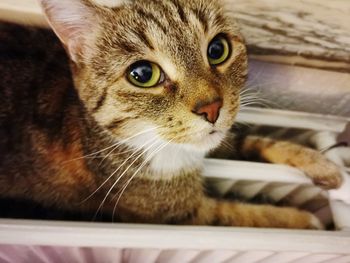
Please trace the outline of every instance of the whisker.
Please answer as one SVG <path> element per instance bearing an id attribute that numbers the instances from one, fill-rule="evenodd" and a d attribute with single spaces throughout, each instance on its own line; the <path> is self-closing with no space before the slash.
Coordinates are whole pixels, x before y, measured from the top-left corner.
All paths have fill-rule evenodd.
<path id="1" fill-rule="evenodd" d="M 121 155 L 131 152 L 135 151 L 133 149 L 129 149 L 121 152 L 116 153 L 112 153 L 111 156 L 116 156 Z M 106 155 L 96 155 L 98 156 L 90 157 L 85 157 L 85 159 L 101 159 L 106 157 Z"/>
<path id="2" fill-rule="evenodd" d="M 277 84 L 281 84 L 281 81 L 279 81 L 275 80 L 277 81 L 273 81 L 257 82 L 259 83 L 252 82 L 250 85 L 249 80 L 246 84 L 244 88 L 245 89 L 254 89 L 263 87 Z"/>
<path id="3" fill-rule="evenodd" d="M 99 165 L 100 167 L 104 161 L 117 149 L 120 145 L 118 145 L 112 149 L 101 161 Z M 158 128 L 163 128 L 163 126 L 161 127 L 155 127 Z M 149 132 L 148 130 L 147 132 Z"/>
<path id="4" fill-rule="evenodd" d="M 174 138 L 163 144 L 158 147 L 144 160 L 140 166 L 134 173 L 126 183 L 121 190 L 121 193 L 120 190 L 112 199 L 116 198 L 114 197 L 119 194 L 119 196 L 115 204 L 112 215 L 112 219 L 113 219 L 116 211 L 117 206 L 120 200 L 126 189 L 131 182 L 134 178 L 149 161 L 159 152 L 172 142 L 175 138 Z M 120 192 L 120 194 L 118 193 Z"/>
<path id="5" fill-rule="evenodd" d="M 222 141 L 221 144 L 221 146 L 225 148 L 230 151 L 235 151 L 234 147 L 232 147 L 234 146 L 225 141 Z"/>
<path id="6" fill-rule="evenodd" d="M 256 90 L 253 90 L 247 87 L 247 88 L 242 89 L 240 92 L 240 94 L 241 96 L 246 94 L 247 93 L 252 92 L 256 92 Z"/>
<path id="7" fill-rule="evenodd" d="M 257 106 L 267 107 L 267 105 L 261 104 L 260 102 L 260 104 L 256 102 L 248 102 L 250 103 L 243 104 L 241 105 L 241 109 L 244 109 L 245 107 L 252 106 L 259 107 Z"/>
<path id="8" fill-rule="evenodd" d="M 81 157 L 72 159 L 65 162 L 63 164 L 70 162 L 79 160 L 83 159 L 87 157 L 91 157 L 95 155 L 106 151 L 117 146 L 124 144 L 134 138 L 148 132 L 156 129 L 160 127 L 153 127 L 153 128 L 145 130 L 134 135 L 130 137 L 117 142 L 116 143 L 101 150 L 97 151 L 93 153 L 91 153 Z"/>
<path id="9" fill-rule="evenodd" d="M 154 142 L 140 153 L 131 163 L 118 178 L 113 184 L 110 188 L 109 190 L 102 201 L 95 214 L 94 218 L 96 218 L 98 213 L 102 208 L 107 199 L 107 198 L 114 188 L 118 183 L 121 179 L 132 166 L 135 163 L 150 149 L 157 143 L 157 139 L 155 138 L 152 139 L 156 141 Z M 128 159 L 124 161 L 124 164 L 129 160 L 131 159 L 129 157 Z M 109 179 L 111 177 L 110 175 Z M 116 173 L 115 171 L 114 174 Z M 121 165 L 120 167 L 122 167 Z"/>
<path id="10" fill-rule="evenodd" d="M 107 155 L 106 154 L 99 164 L 98 167 L 100 167 L 107 158 L 112 154 L 113 154 L 114 151 L 119 147 L 121 146 L 119 145 L 115 146 Z"/>
<path id="11" fill-rule="evenodd" d="M 254 93 L 249 93 L 241 96 L 241 107 L 244 107 L 248 105 L 246 104 L 258 106 L 262 106 L 267 108 L 271 108 L 273 103 L 269 100 L 265 99 L 264 97 L 259 95 L 259 92 L 252 92 Z"/>
<path id="12" fill-rule="evenodd" d="M 150 160 L 159 152 L 176 139 L 180 137 L 180 135 L 178 136 L 176 136 L 167 142 L 157 148 L 142 162 L 140 166 L 136 171 L 124 185 L 121 190 L 120 190 L 114 195 L 112 199 L 113 199 L 119 194 L 118 200 L 117 200 L 113 210 L 112 219 L 113 221 L 116 209 L 116 208 L 122 196 L 126 189 L 133 179 L 139 172 L 148 162 Z M 197 132 L 194 132 L 187 135 L 190 136 L 194 134 L 197 134 Z M 205 127 L 206 125 L 207 124 L 203 124 L 201 127 L 201 129 Z"/>
<path id="13" fill-rule="evenodd" d="M 123 166 L 124 165 L 141 150 L 139 149 L 135 149 L 131 155 L 120 165 L 119 166 L 102 184 L 92 193 L 79 204 L 81 204 L 87 201 L 88 200 L 100 190 Z M 141 147 L 141 148 L 145 146 L 150 143 L 151 143 L 155 140 L 153 137 L 152 139 L 148 141 L 144 144 Z"/>
<path id="14" fill-rule="evenodd" d="M 246 129 L 251 129 L 254 125 L 250 123 L 242 121 L 238 122 L 236 122 L 234 123 L 234 127 L 238 128 L 236 129 L 241 129 L 241 127 L 248 128 Z"/>
<path id="15" fill-rule="evenodd" d="M 112 192 L 115 187 L 119 182 L 125 175 L 134 164 L 135 163 L 147 152 L 155 145 L 158 141 L 154 142 L 140 153 L 130 165 L 125 169 L 123 173 L 119 175 L 117 179 L 110 188 L 105 196 L 102 201 L 95 214 L 94 219 L 98 215 L 99 211 L 100 211 L 107 200 L 108 197 Z M 137 170 L 118 192 L 112 199 L 113 200 L 121 191 L 121 193 L 120 197 L 124 192 L 126 188 L 139 171 L 146 165 L 151 158 L 169 144 L 174 140 L 179 137 L 180 137 L 180 135 L 173 138 L 169 141 L 168 142 L 157 147 L 148 156 L 141 164 L 139 168 Z M 102 188 L 102 186 L 107 182 L 104 182 L 95 192 Z M 188 136 L 192 134 L 196 134 L 198 132 L 193 132 L 193 133 L 186 135 Z M 106 179 L 108 180 L 117 172 L 115 171 L 113 175 Z M 118 171 L 125 163 L 124 164 L 117 168 Z M 207 125 L 206 124 L 202 124 L 203 128 Z M 132 158 L 128 158 L 125 162 L 126 162 Z M 116 204 L 118 203 L 120 198 L 118 198 L 118 202 Z"/>

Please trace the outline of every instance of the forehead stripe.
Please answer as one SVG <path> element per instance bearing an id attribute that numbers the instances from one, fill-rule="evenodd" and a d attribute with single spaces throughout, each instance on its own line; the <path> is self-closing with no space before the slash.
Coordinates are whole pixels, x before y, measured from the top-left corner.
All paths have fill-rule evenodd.
<path id="1" fill-rule="evenodd" d="M 153 50 L 155 49 L 153 45 L 152 44 L 152 43 L 146 34 L 143 30 L 145 29 L 138 27 L 137 29 L 133 30 L 133 31 L 138 38 L 150 49 Z"/>
<path id="2" fill-rule="evenodd" d="M 179 16 L 182 22 L 187 23 L 188 23 L 188 18 L 187 18 L 185 13 L 183 9 L 181 4 L 177 1 L 179 0 L 170 0 L 170 2 L 174 5 L 177 10 Z"/>
<path id="3" fill-rule="evenodd" d="M 139 8 L 138 10 L 137 8 L 137 13 L 144 19 L 152 21 L 152 22 L 160 28 L 163 32 L 165 34 L 167 33 L 167 29 L 155 16 L 151 13 L 147 13 L 143 10 Z"/>
<path id="4" fill-rule="evenodd" d="M 191 9 L 192 13 L 195 15 L 198 20 L 202 25 L 205 33 L 206 32 L 207 32 L 209 28 L 209 23 L 208 18 L 205 12 L 205 10 L 195 9 Z"/>

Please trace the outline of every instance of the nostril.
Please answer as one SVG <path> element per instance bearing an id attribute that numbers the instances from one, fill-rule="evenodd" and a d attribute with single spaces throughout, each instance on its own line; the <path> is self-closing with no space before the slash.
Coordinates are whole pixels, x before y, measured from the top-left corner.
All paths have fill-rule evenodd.
<path id="1" fill-rule="evenodd" d="M 193 112 L 198 115 L 202 115 L 207 121 L 213 124 L 217 121 L 218 118 L 220 113 L 220 109 L 222 108 L 223 104 L 223 102 L 221 98 L 219 98 L 209 103 L 198 102 Z"/>

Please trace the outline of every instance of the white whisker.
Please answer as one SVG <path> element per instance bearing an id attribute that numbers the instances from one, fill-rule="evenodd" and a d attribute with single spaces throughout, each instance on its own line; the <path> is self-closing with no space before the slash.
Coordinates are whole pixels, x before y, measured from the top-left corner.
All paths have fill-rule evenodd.
<path id="1" fill-rule="evenodd" d="M 130 137 L 117 142 L 114 144 L 96 152 L 92 153 L 89 154 L 81 157 L 72 159 L 68 161 L 64 162 L 64 164 L 70 162 L 78 160 L 84 159 L 87 157 L 94 157 L 94 155 L 104 152 L 110 149 L 124 144 L 134 138 L 143 134 L 154 130 L 160 127 L 154 127 L 149 129 L 148 129 L 138 133 Z"/>
<path id="2" fill-rule="evenodd" d="M 134 173 L 126 183 L 123 187 L 115 204 L 113 211 L 112 218 L 114 218 L 116 208 L 123 194 L 128 186 L 141 169 L 159 152 L 172 142 L 175 138 L 174 138 L 163 144 L 159 146 L 144 160 L 140 166 Z M 117 195 L 119 193 L 118 191 Z"/>
<path id="3" fill-rule="evenodd" d="M 155 138 L 151 140 L 155 141 L 154 140 L 156 141 L 154 142 L 140 153 L 131 163 L 124 171 L 121 175 L 119 175 L 117 180 L 112 185 L 102 201 L 95 214 L 94 218 L 96 218 L 96 217 L 98 213 L 102 208 L 108 197 L 114 188 L 118 183 L 121 179 L 132 166 L 135 163 L 150 149 L 154 146 L 157 142 L 156 138 Z M 131 159 L 130 156 L 128 159 L 124 161 L 123 165 L 121 165 L 118 169 L 124 165 L 127 161 Z M 116 173 L 115 171 L 114 174 Z"/>
<path id="4" fill-rule="evenodd" d="M 156 148 L 141 164 L 140 166 L 129 179 L 124 185 L 121 190 L 116 193 L 113 197 L 112 199 L 114 199 L 119 193 L 119 196 L 116 202 L 113 210 L 112 219 L 113 221 L 116 209 L 116 208 L 122 196 L 126 189 L 133 179 L 149 161 L 158 153 L 162 150 L 173 141 L 181 136 L 175 136 L 175 137 L 168 141 L 169 142 L 164 143 Z M 190 136 L 194 134 L 197 134 L 197 132 L 194 132 L 187 135 Z M 203 129 L 206 125 L 207 124 L 203 124 L 201 128 L 199 129 Z"/>
<path id="5" fill-rule="evenodd" d="M 119 167 L 115 170 L 114 171 L 98 188 L 86 198 L 80 203 L 82 203 L 86 202 L 88 200 L 94 195 L 110 180 L 125 164 L 141 150 L 139 149 L 135 149 L 131 155 L 126 159 L 124 161 Z M 140 147 L 141 149 L 150 143 L 151 143 L 155 140 L 154 138 L 148 141 Z"/>

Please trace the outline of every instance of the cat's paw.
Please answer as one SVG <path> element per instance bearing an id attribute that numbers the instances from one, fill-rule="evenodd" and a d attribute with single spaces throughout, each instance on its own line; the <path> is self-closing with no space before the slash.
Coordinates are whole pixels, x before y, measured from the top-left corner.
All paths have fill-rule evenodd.
<path id="1" fill-rule="evenodd" d="M 321 221 L 317 217 L 310 213 L 310 220 L 309 229 L 322 230 L 326 229 L 325 228 L 325 227 Z"/>
<path id="2" fill-rule="evenodd" d="M 340 187 L 343 181 L 342 175 L 338 166 L 328 160 L 322 156 L 322 157 L 316 159 L 317 161 L 306 164 L 299 168 L 302 170 L 313 180 L 314 184 L 324 189 L 336 189 Z"/>

